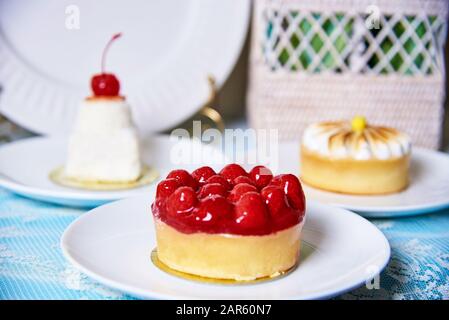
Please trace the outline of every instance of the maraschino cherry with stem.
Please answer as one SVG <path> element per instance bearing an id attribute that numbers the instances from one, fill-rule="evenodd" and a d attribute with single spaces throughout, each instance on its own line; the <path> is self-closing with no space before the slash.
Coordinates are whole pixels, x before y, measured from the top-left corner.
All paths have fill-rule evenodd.
<path id="1" fill-rule="evenodd" d="M 91 80 L 91 87 L 93 92 L 95 96 L 118 96 L 120 89 L 120 84 L 117 78 L 114 74 L 105 72 L 105 62 L 107 53 L 112 43 L 117 39 L 121 37 L 122 33 L 116 33 L 112 37 L 106 45 L 103 51 L 101 63 L 101 73 L 93 76 Z"/>

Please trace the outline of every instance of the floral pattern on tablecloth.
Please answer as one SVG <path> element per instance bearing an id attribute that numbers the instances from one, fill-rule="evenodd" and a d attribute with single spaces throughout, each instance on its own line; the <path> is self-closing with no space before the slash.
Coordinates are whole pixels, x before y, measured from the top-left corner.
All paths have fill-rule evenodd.
<path id="1" fill-rule="evenodd" d="M 449 299 L 449 209 L 442 212 L 426 215 L 396 219 L 373 219 L 372 221 L 387 237 L 392 249 L 390 261 L 380 277 L 380 289 L 368 290 L 365 286 L 344 295 L 340 298 L 348 299 Z"/>
<path id="2" fill-rule="evenodd" d="M 60 237 L 67 226 L 85 211 L 78 209 L 66 208 L 19 197 L 0 189 L 0 299 L 121 299 L 130 298 L 123 294 L 105 287 L 93 281 L 70 265 L 63 257 L 59 243 Z"/>

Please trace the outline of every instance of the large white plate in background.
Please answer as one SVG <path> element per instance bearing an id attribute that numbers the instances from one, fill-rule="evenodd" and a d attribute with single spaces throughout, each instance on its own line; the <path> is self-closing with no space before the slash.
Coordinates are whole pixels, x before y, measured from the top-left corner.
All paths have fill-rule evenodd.
<path id="1" fill-rule="evenodd" d="M 99 72 L 101 55 L 104 45 L 115 32 L 123 32 L 123 37 L 111 48 L 107 61 L 107 70 L 116 73 L 122 83 L 122 92 L 129 99 L 137 126 L 144 133 L 165 129 L 175 125 L 195 113 L 207 99 L 209 94 L 207 79 L 208 74 L 214 75 L 218 86 L 222 85 L 231 71 L 240 53 L 247 31 L 250 6 L 250 0 L 211 1 L 207 0 L 136 0 L 132 1 L 112 0 L 62 0 L 58 1 L 38 0 L 15 0 L 11 1 L 0 1 L 0 85 L 2 89 L 0 96 L 0 111 L 16 122 L 35 132 L 49 134 L 65 133 L 69 130 L 80 99 L 90 94 L 89 82 L 92 75 Z M 79 29 L 67 28 L 66 21 L 73 22 L 72 18 L 79 8 Z"/>

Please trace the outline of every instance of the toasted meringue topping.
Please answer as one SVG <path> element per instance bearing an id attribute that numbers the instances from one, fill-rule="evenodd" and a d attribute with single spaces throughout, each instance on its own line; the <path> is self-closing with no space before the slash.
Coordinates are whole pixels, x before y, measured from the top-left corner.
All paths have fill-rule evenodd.
<path id="1" fill-rule="evenodd" d="M 358 118 L 354 118 L 353 121 L 346 121 L 326 122 L 313 124 L 306 128 L 304 133 L 302 142 L 304 147 L 311 151 L 316 152 L 322 155 L 337 158 L 353 158 L 359 160 L 365 160 L 375 158 L 384 160 L 385 159 L 400 157 L 410 153 L 411 147 L 411 143 L 409 137 L 395 129 L 386 127 L 370 125 Z"/>

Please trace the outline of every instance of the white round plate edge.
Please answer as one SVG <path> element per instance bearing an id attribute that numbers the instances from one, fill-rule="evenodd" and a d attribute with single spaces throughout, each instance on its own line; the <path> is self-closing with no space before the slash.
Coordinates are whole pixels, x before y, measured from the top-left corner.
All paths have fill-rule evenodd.
<path id="1" fill-rule="evenodd" d="M 351 205 L 347 205 L 339 203 L 327 203 L 330 205 L 349 210 L 356 212 L 364 217 L 371 218 L 388 218 L 412 216 L 416 215 L 427 214 L 441 210 L 449 207 L 449 196 L 447 200 L 442 200 L 429 204 L 402 206 L 385 206 L 371 207 Z M 413 149 L 412 158 L 414 153 L 421 155 L 443 157 L 449 162 L 449 155 L 442 152 L 419 147 L 414 147 Z"/>
<path id="2" fill-rule="evenodd" d="M 174 296 L 157 293 L 149 294 L 147 290 L 142 290 L 132 286 L 125 285 L 105 277 L 86 268 L 71 256 L 68 243 L 70 234 L 74 228 L 84 220 L 89 218 L 89 214 L 95 214 L 95 211 L 105 209 L 114 206 L 118 202 L 134 201 L 142 198 L 142 195 L 130 198 L 124 199 L 108 203 L 100 207 L 95 208 L 74 220 L 64 231 L 60 239 L 60 247 L 64 257 L 76 268 L 91 278 L 109 287 L 120 291 L 131 296 L 146 299 L 161 299 L 165 300 L 180 299 L 188 300 L 193 298 L 188 296 Z M 383 256 L 378 258 L 382 260 L 377 273 L 369 276 L 373 277 L 381 273 L 385 268 L 390 260 L 391 254 L 391 247 L 385 235 L 373 224 L 363 217 L 351 211 L 341 208 L 334 207 L 309 200 L 309 205 L 312 204 L 319 207 L 326 207 L 335 210 L 341 214 L 348 215 L 374 229 L 380 236 L 383 241 L 382 245 L 384 250 Z M 360 278 L 337 291 L 333 290 L 325 291 L 319 294 L 313 294 L 303 297 L 290 297 L 289 300 L 317 300 L 328 299 L 346 293 L 351 290 L 359 287 L 369 279 L 365 277 L 362 279 Z"/>
<path id="3" fill-rule="evenodd" d="M 44 199 L 49 197 L 53 199 L 61 198 L 62 199 L 76 200 L 97 201 L 101 202 L 108 201 L 117 200 L 117 195 L 122 191 L 108 192 L 103 192 L 100 194 L 90 193 L 81 193 L 74 189 L 67 188 L 67 190 L 55 190 L 51 191 L 30 186 L 25 185 L 19 182 L 15 182 L 11 179 L 0 172 L 0 186 L 14 193 L 17 193 L 23 196 L 27 197 L 27 195 L 41 197 Z M 13 142 L 6 145 L 0 146 L 0 149 L 17 146 L 19 144 L 25 144 L 36 141 L 40 142 L 48 140 L 50 141 L 54 139 L 54 138 L 46 136 L 38 136 L 24 139 Z"/>
<path id="4" fill-rule="evenodd" d="M 91 208 L 113 201 L 136 195 L 142 194 L 148 186 L 135 189 L 108 191 L 92 191 L 78 190 L 74 188 L 66 188 L 59 190 L 50 190 L 26 185 L 15 181 L 0 171 L 0 187 L 1 187 L 11 192 L 22 196 L 28 198 L 61 205 L 69 205 L 74 207 Z M 22 144 L 37 143 L 56 143 L 65 139 L 65 138 L 50 136 L 36 136 L 19 140 L 0 146 L 0 154 L 9 148 L 14 148 Z M 151 139 L 170 139 L 168 135 L 159 134 L 151 137 Z M 207 148 L 214 148 L 213 146 L 203 145 Z M 192 144 L 197 142 L 191 140 Z M 220 152 L 217 148 L 215 152 Z"/>
<path id="5" fill-rule="evenodd" d="M 322 202 L 330 205 L 349 210 L 357 213 L 364 217 L 371 218 L 389 218 L 411 216 L 431 213 L 442 209 L 449 208 L 449 196 L 447 199 L 427 204 L 420 205 L 400 206 L 360 206 L 338 202 Z M 433 157 L 444 157 L 445 161 L 449 161 L 449 155 L 443 152 L 419 147 L 414 147 L 412 153 L 412 158 L 414 154 L 423 155 Z M 282 142 L 281 148 L 286 150 L 298 148 L 300 143 L 296 141 Z M 305 187 L 312 190 L 321 192 L 321 190 L 308 186 Z M 315 201 L 319 201 L 319 199 L 314 199 Z M 299 149 L 298 154 L 299 156 Z"/>

